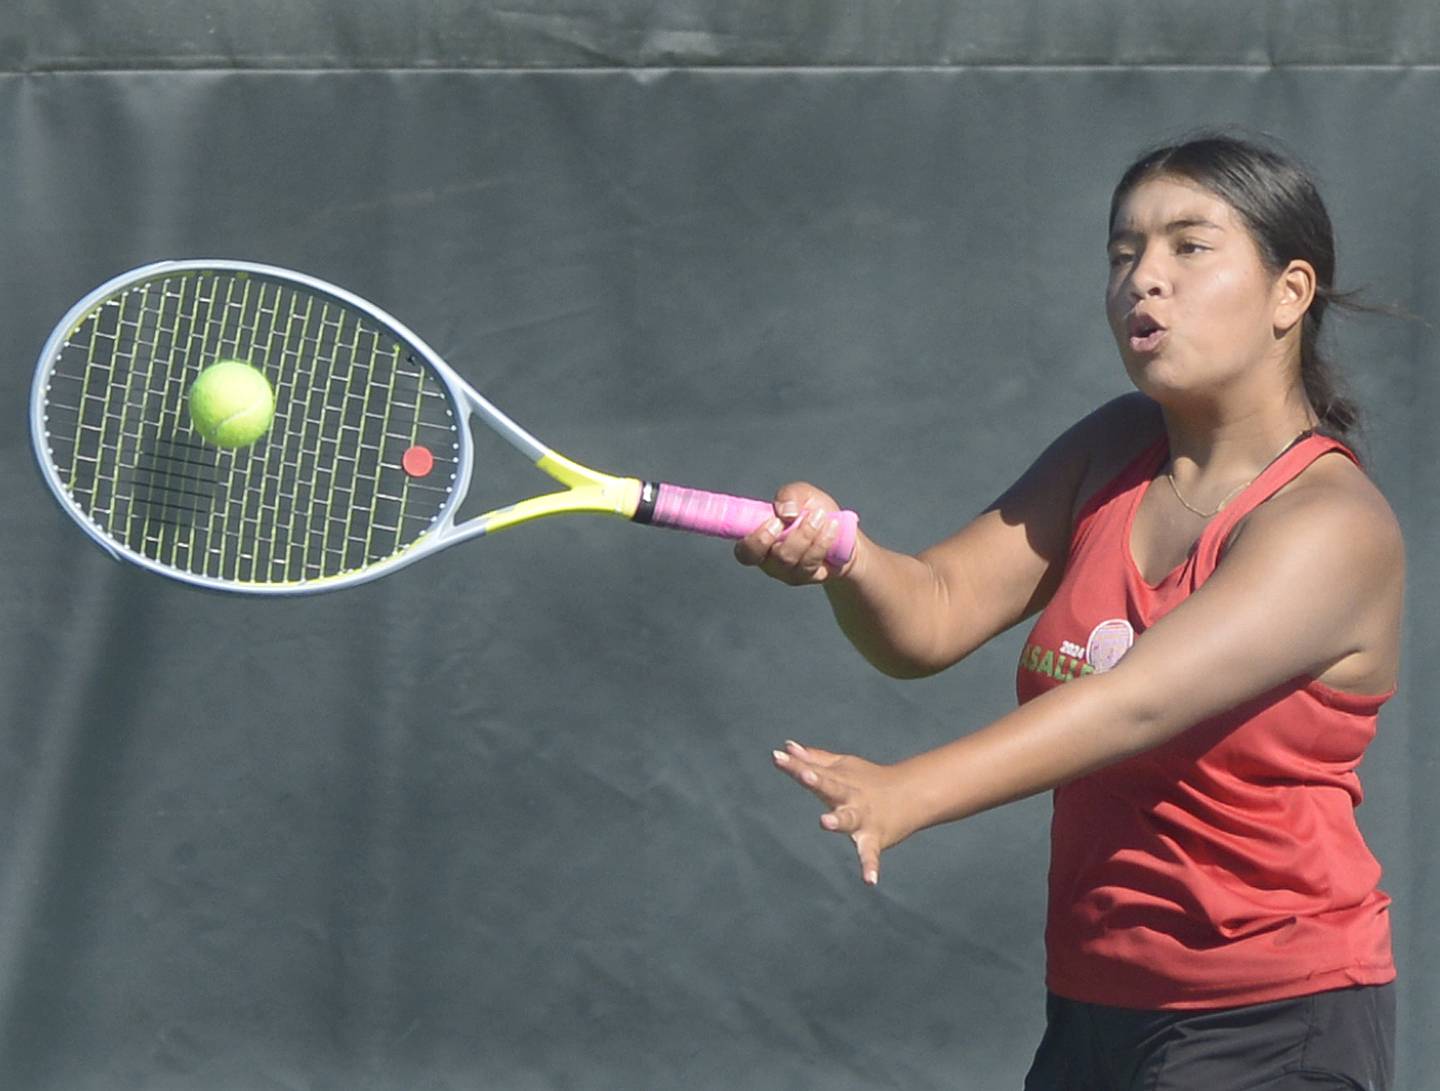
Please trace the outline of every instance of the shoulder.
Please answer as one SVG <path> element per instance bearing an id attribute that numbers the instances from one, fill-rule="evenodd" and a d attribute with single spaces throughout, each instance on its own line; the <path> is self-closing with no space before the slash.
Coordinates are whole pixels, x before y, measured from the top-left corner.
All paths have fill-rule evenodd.
<path id="1" fill-rule="evenodd" d="M 1238 549 L 1282 551 L 1297 562 L 1324 568 L 1332 564 L 1346 567 L 1362 582 L 1383 583 L 1402 579 L 1405 548 L 1398 520 L 1386 499 L 1364 470 L 1338 450 L 1321 456 L 1275 495 L 1248 514 L 1232 533 L 1227 554 Z"/>
<path id="2" fill-rule="evenodd" d="M 1041 479 L 1049 484 L 1052 503 L 1067 502 L 1071 510 L 1077 510 L 1089 496 L 1163 435 L 1163 421 L 1154 402 L 1139 393 L 1113 398 L 1071 425 L 1045 447 L 1016 485 L 1021 488 Z"/>
<path id="3" fill-rule="evenodd" d="M 1163 419 L 1156 403 L 1141 394 L 1133 393 L 1117 397 L 1101 405 L 1066 429 L 1047 449 L 1046 455 L 1065 458 L 1086 467 L 1087 472 L 1103 473 L 1108 470 L 1112 476 L 1164 435 Z"/>
<path id="4" fill-rule="evenodd" d="M 1164 436 L 1164 422 L 1158 405 L 1143 394 L 1131 393 L 1116 398 L 1102 405 L 1075 424 L 1061 439 L 1071 457 L 1084 467 L 1077 480 L 1072 512 L 1078 512 L 1094 494 L 1115 478 L 1121 471 Z"/>
<path id="5" fill-rule="evenodd" d="M 1282 642 L 1311 653 L 1305 672 L 1333 688 L 1351 693 L 1378 694 L 1393 690 L 1398 675 L 1404 592 L 1404 549 L 1399 524 L 1384 497 L 1363 471 L 1341 452 L 1324 454 L 1239 523 L 1206 589 L 1219 584 L 1231 590 L 1224 607 L 1236 613 L 1248 610 L 1258 631 L 1271 633 L 1277 648 Z"/>
<path id="6" fill-rule="evenodd" d="M 1045 538 L 1049 556 L 1064 557 L 1077 515 L 1096 492 L 1163 435 L 1163 423 L 1158 407 L 1146 397 L 1136 394 L 1114 398 L 1080 419 L 1052 441 L 990 509 L 1000 511 L 1010 523 L 1026 523 L 1032 539 Z"/>

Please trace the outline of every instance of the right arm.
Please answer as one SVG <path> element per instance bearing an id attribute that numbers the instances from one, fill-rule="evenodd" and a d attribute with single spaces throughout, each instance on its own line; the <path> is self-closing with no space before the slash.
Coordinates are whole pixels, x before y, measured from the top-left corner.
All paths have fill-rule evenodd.
<path id="1" fill-rule="evenodd" d="M 788 584 L 821 583 L 843 633 L 869 662 L 887 675 L 904 678 L 928 676 L 956 663 L 993 637 L 1041 609 L 1061 580 L 1075 514 L 1085 499 L 1159 433 L 1159 414 L 1149 400 L 1133 395 L 1115 400 L 1083 419 L 1051 444 L 997 501 L 956 533 L 915 556 L 886 549 L 860 532 L 852 558 L 839 572 L 831 572 L 822 561 L 834 533 L 828 522 L 817 527 L 804 518 L 806 512 L 835 510 L 838 505 L 826 494 L 806 484 L 787 485 L 776 494 L 776 518 L 737 544 L 737 558 Z M 782 519 L 798 524 L 782 536 Z"/>

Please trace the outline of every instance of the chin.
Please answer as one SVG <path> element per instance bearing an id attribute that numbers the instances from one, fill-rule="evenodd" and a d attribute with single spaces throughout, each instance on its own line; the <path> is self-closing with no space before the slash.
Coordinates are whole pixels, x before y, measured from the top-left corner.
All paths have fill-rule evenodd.
<path id="1" fill-rule="evenodd" d="M 1176 368 L 1159 359 L 1149 358 L 1138 360 L 1126 357 L 1123 361 L 1127 375 L 1136 390 L 1162 406 L 1180 405 L 1195 398 L 1196 392 Z"/>
<path id="2" fill-rule="evenodd" d="M 1121 356 L 1123 366 L 1133 385 L 1142 392 L 1153 397 L 1161 390 L 1174 387 L 1174 378 L 1173 371 L 1162 358 L 1154 356 L 1137 357 L 1123 350 Z"/>

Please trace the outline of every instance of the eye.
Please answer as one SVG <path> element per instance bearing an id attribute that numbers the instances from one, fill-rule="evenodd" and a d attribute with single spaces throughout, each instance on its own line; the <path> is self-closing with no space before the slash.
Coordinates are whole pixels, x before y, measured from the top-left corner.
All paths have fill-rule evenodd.
<path id="1" fill-rule="evenodd" d="M 1117 268 L 1128 263 L 1133 260 L 1133 253 L 1126 250 L 1119 250 L 1111 249 L 1108 254 L 1108 263 L 1111 268 Z"/>
<path id="2" fill-rule="evenodd" d="M 1176 252 L 1180 254 L 1194 254 L 1207 251 L 1211 248 L 1202 243 L 1194 240 L 1181 240 L 1176 247 Z"/>

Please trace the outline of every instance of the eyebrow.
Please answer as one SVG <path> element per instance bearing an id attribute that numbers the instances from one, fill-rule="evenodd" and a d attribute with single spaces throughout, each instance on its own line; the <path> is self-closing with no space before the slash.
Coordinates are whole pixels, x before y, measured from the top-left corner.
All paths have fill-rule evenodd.
<path id="1" fill-rule="evenodd" d="M 1193 228 L 1205 228 L 1217 230 L 1223 230 L 1222 226 L 1203 217 L 1181 217 L 1168 222 L 1163 229 L 1163 234 L 1171 234 Z M 1119 240 L 1138 237 L 1142 232 L 1128 229 L 1112 230 L 1107 244 L 1112 244 Z"/>

